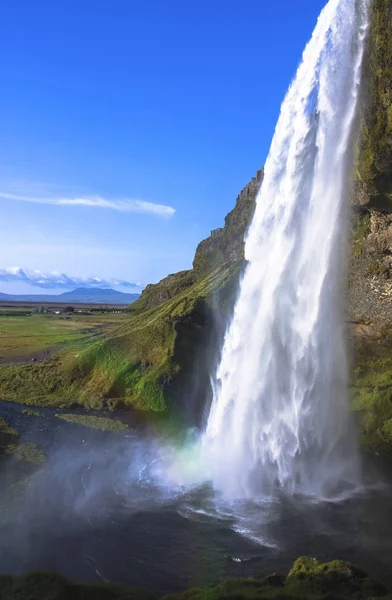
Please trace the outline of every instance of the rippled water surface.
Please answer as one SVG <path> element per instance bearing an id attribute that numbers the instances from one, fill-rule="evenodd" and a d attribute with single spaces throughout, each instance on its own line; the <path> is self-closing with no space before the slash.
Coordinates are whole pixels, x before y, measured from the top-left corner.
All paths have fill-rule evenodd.
<path id="1" fill-rule="evenodd" d="M 213 491 L 208 483 L 191 485 L 165 480 L 162 445 L 147 432 L 107 433 L 68 423 L 56 418 L 54 410 L 44 409 L 42 417 L 21 414 L 22 407 L 12 403 L 2 402 L 0 414 L 27 439 L 42 446 L 47 456 L 46 465 L 31 481 L 21 495 L 20 505 L 14 507 L 14 520 L 3 525 L 0 534 L 0 568 L 2 572 L 23 572 L 33 569 L 55 570 L 82 582 L 106 581 L 127 583 L 148 588 L 159 594 L 209 584 L 225 576 L 259 576 L 275 571 L 286 571 L 297 556 L 306 554 L 324 560 L 339 558 L 353 560 L 392 587 L 392 513 L 391 468 L 377 457 L 363 456 L 365 486 L 350 498 L 332 502 L 280 495 L 255 503 L 227 502 Z M 3 489 L 7 484 L 7 469 L 2 469 Z"/>

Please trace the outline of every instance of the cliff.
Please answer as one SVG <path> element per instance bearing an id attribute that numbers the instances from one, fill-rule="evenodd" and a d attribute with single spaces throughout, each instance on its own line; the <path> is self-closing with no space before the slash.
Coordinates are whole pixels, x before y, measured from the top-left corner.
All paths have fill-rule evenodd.
<path id="1" fill-rule="evenodd" d="M 348 283 L 348 315 L 351 322 L 353 348 L 352 405 L 357 414 L 363 445 L 372 449 L 391 452 L 392 448 L 392 0 L 373 0 L 371 6 L 371 25 L 364 65 L 364 81 L 359 119 L 361 127 L 355 172 L 352 224 L 352 247 Z"/>
<path id="2" fill-rule="evenodd" d="M 216 362 L 228 317 L 233 306 L 239 278 L 244 264 L 244 236 L 253 214 L 255 198 L 263 177 L 261 169 L 239 195 L 234 208 L 226 217 L 224 227 L 215 230 L 197 247 L 192 269 L 168 276 L 157 284 L 147 286 L 142 295 L 131 307 L 132 312 L 127 323 L 108 337 L 87 345 L 83 350 L 62 352 L 46 364 L 8 365 L 0 367 L 0 393 L 2 397 L 32 403 L 68 406 L 75 402 L 94 407 L 125 405 L 144 410 L 177 414 L 193 423 L 199 421 L 211 391 L 210 380 L 211 368 Z M 371 6 L 371 25 L 364 62 L 364 79 L 358 120 L 359 136 L 355 143 L 356 159 L 351 207 L 352 217 L 351 254 L 348 281 L 348 319 L 351 323 L 353 354 L 352 399 L 366 447 L 392 449 L 392 130 L 392 0 L 373 0 Z"/>

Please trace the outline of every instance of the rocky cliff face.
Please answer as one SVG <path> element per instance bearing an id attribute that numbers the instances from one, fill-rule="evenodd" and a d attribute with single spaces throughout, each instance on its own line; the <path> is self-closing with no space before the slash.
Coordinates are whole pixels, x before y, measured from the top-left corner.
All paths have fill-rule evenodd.
<path id="1" fill-rule="evenodd" d="M 361 321 L 375 321 L 381 325 L 390 324 L 392 319 L 391 302 L 392 280 L 392 89 L 392 0 L 371 0 L 371 26 L 364 63 L 363 88 L 359 120 L 361 130 L 358 144 L 353 201 L 354 210 L 353 221 L 353 241 L 349 283 L 349 311 L 351 319 Z"/>
<path id="2" fill-rule="evenodd" d="M 224 227 L 213 230 L 208 238 L 199 243 L 194 257 L 192 269 L 169 275 L 158 283 L 149 285 L 145 288 L 139 301 L 133 306 L 136 310 L 141 309 L 152 308 L 169 300 L 187 288 L 191 288 L 196 282 L 201 280 L 207 275 L 219 268 L 226 269 L 230 266 L 241 265 L 244 259 L 244 237 L 253 215 L 255 204 L 255 199 L 263 177 L 263 169 L 260 169 L 250 183 L 246 185 L 237 198 L 234 209 L 226 216 Z"/>
<path id="3" fill-rule="evenodd" d="M 384 212 L 392 212 L 392 173 L 391 168 L 392 160 L 392 0 L 371 0 L 370 12 L 371 20 L 371 26 L 367 50 L 364 61 L 363 96 L 360 119 L 362 129 L 356 177 L 357 185 L 356 202 L 366 209 L 372 209 Z"/>
<path id="4" fill-rule="evenodd" d="M 226 216 L 224 227 L 212 231 L 210 237 L 202 241 L 197 248 L 193 264 L 193 269 L 198 276 L 210 270 L 228 263 L 234 263 L 244 260 L 244 237 L 253 215 L 255 206 L 255 199 L 263 178 L 264 169 L 260 169 L 248 185 L 246 185 L 237 198 L 234 209 Z"/>
<path id="5" fill-rule="evenodd" d="M 352 393 L 353 409 L 357 412 L 363 444 L 367 447 L 391 451 L 392 447 L 392 0 L 371 0 L 371 26 L 364 66 L 364 86 L 359 118 L 361 129 L 358 145 L 353 199 L 352 232 L 352 244 L 348 283 L 348 316 L 352 323 L 353 357 Z"/>

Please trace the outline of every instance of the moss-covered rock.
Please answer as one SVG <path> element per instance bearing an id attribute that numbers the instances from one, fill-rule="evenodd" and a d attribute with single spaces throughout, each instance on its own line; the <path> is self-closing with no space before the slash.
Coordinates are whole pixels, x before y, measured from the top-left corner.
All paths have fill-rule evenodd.
<path id="1" fill-rule="evenodd" d="M 11 428 L 4 418 L 0 417 L 0 458 L 4 459 L 4 458 L 12 456 L 19 461 L 26 461 L 37 465 L 45 463 L 45 456 L 42 450 L 33 443 L 24 441 L 21 439 L 19 434 L 15 429 Z"/>
<path id="2" fill-rule="evenodd" d="M 128 430 L 128 426 L 119 419 L 113 418 L 108 418 L 92 415 L 59 413 L 61 414 L 56 414 L 56 417 L 70 423 L 77 424 L 82 426 L 100 430 L 102 431 L 117 432 L 121 431 L 123 432 Z"/>
<path id="3" fill-rule="evenodd" d="M 386 212 L 392 212 L 392 64 L 392 5 L 391 0 L 372 0 L 370 7 L 370 30 L 364 64 L 364 83 L 361 122 L 360 158 L 357 173 L 357 188 L 356 201 L 368 208 Z"/>
<path id="4" fill-rule="evenodd" d="M 328 563 L 320 563 L 313 558 L 302 557 L 295 562 L 287 577 L 275 574 L 259 579 L 229 579 L 207 589 L 192 588 L 180 593 L 163 596 L 162 600 L 256 600 L 260 599 L 293 600 L 343 600 L 373 598 L 391 598 L 382 584 L 369 577 L 366 572 L 353 564 L 341 561 L 335 561 Z M 44 572 L 34 572 L 22 577 L 0 576 L 0 600 L 84 600 L 149 600 L 153 596 L 145 591 L 127 586 L 108 584 L 82 585 L 73 583 L 60 575 Z"/>
<path id="5" fill-rule="evenodd" d="M 362 340 L 357 347 L 356 358 L 353 370 L 351 392 L 352 409 L 356 413 L 361 439 L 361 445 L 373 451 L 392 454 L 392 348 L 389 342 L 389 331 L 379 337 L 374 335 L 367 339 Z"/>
<path id="6" fill-rule="evenodd" d="M 10 426 L 4 419 L 0 417 L 0 467 L 2 470 L 2 486 L 0 496 L 0 523 L 6 522 L 17 514 L 18 508 L 18 503 L 21 498 L 21 494 L 24 488 L 35 474 L 45 462 L 45 455 L 42 449 L 30 442 L 22 440 L 18 432 Z M 0 587 L 0 599 L 2 598 Z"/>
<path id="7" fill-rule="evenodd" d="M 146 591 L 131 587 L 113 584 L 94 584 L 88 585 L 76 584 L 57 573 L 43 572 L 32 572 L 23 577 L 0 576 L 0 600 L 120 600 L 149 600 L 154 597 Z"/>

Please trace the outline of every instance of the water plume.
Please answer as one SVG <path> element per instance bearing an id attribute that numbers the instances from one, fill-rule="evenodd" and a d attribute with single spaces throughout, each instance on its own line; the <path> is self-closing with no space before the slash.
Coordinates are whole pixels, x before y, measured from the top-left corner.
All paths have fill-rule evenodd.
<path id="1" fill-rule="evenodd" d="M 337 494 L 359 480 L 359 468 L 348 404 L 343 294 L 346 223 L 347 174 L 351 168 L 352 137 L 361 78 L 361 68 L 368 25 L 367 0 L 330 0 L 321 13 L 294 80 L 283 103 L 265 168 L 265 176 L 257 198 L 255 215 L 246 239 L 245 252 L 247 263 L 232 321 L 225 336 L 220 363 L 216 373 L 214 397 L 203 442 L 203 452 L 215 486 L 229 496 L 251 497 L 271 493 L 276 489 L 322 496 Z"/>

